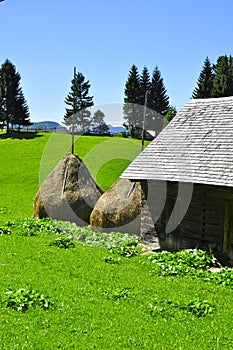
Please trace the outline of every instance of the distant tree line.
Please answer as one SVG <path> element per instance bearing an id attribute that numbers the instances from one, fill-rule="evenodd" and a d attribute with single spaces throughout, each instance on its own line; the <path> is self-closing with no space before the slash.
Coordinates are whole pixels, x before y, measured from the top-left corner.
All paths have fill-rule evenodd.
<path id="1" fill-rule="evenodd" d="M 216 63 L 211 63 L 207 56 L 205 60 L 194 90 L 191 98 L 199 99 L 200 98 L 211 98 L 222 97 L 233 96 L 233 60 L 232 56 L 223 55 L 218 57 Z"/>
<path id="2" fill-rule="evenodd" d="M 142 129 L 145 125 L 146 129 L 156 130 L 158 126 L 158 118 L 160 122 L 166 123 L 166 117 L 169 112 L 169 118 L 172 119 L 176 113 L 175 107 L 170 106 L 166 88 L 158 66 L 155 67 L 151 77 L 147 67 L 144 67 L 140 75 L 136 65 L 132 65 L 128 75 L 128 78 L 125 84 L 124 96 L 124 118 L 125 120 L 124 125 L 128 131 L 131 137 L 141 137 Z M 143 122 L 144 116 L 144 108 L 139 106 L 146 106 L 145 120 Z"/>
<path id="3" fill-rule="evenodd" d="M 93 100 L 93 96 L 90 96 L 89 91 L 91 86 L 89 80 L 86 80 L 84 75 L 80 72 L 76 73 L 76 71 L 73 78 L 71 81 L 71 89 L 64 101 L 67 106 L 65 115 L 63 119 L 63 123 L 66 127 L 73 128 L 76 133 L 85 134 L 92 132 L 92 133 L 99 134 L 103 135 L 108 133 L 109 129 L 108 125 L 105 123 L 104 119 L 105 115 L 102 111 L 98 110 L 92 115 L 90 109 L 94 104 Z"/>
<path id="4" fill-rule="evenodd" d="M 0 123 L 2 127 L 6 126 L 7 133 L 16 126 L 20 132 L 21 126 L 30 126 L 30 117 L 29 108 L 25 99 L 20 83 L 21 78 L 14 65 L 7 59 L 2 65 L 0 69 Z"/>

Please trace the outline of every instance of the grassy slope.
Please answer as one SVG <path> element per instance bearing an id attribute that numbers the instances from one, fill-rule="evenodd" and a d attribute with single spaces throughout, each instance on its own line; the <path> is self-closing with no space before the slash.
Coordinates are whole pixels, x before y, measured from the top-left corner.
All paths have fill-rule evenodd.
<path id="1" fill-rule="evenodd" d="M 0 250 L 1 272 L 5 276 L 0 281 L 0 288 L 1 294 L 10 285 L 13 289 L 22 288 L 31 288 L 51 297 L 55 307 L 46 311 L 38 309 L 30 309 L 24 314 L 8 309 L 1 309 L 0 314 L 1 329 L 0 334 L 1 349 L 21 349 L 25 348 L 34 349 L 115 349 L 201 349 L 231 349 L 233 344 L 232 327 L 233 318 L 231 309 L 232 303 L 232 290 L 224 287 L 216 287 L 199 279 L 155 277 L 150 274 L 150 265 L 146 264 L 147 257 L 136 257 L 129 259 L 123 258 L 119 265 L 106 264 L 102 259 L 107 254 L 107 250 L 81 246 L 78 242 L 74 249 L 64 250 L 47 245 L 55 236 L 46 235 L 35 237 L 21 237 L 13 236 L 0 236 L 1 252 Z M 199 318 L 179 312 L 171 319 L 167 316 L 163 318 L 152 318 L 149 314 L 149 305 L 155 297 L 162 300 L 170 300 L 182 302 L 199 298 L 213 302 L 217 307 L 213 315 Z M 117 288 L 129 288 L 129 294 L 127 298 L 116 300 L 109 299 L 104 293 Z"/>
<path id="2" fill-rule="evenodd" d="M 15 235 L 9 236 L 1 235 L 0 240 L 0 274 L 5 277 L 0 279 L 0 296 L 10 286 L 15 289 L 22 288 L 31 288 L 50 296 L 55 305 L 53 309 L 47 311 L 32 309 L 23 314 L 7 309 L 0 309 L 0 349 L 18 349 L 107 349 L 229 349 L 233 349 L 233 340 L 232 289 L 225 287 L 217 287 L 198 279 L 157 277 L 150 274 L 150 268 L 145 258 L 137 257 L 122 261 L 119 265 L 106 264 L 102 259 L 107 250 L 80 246 L 76 243 L 76 248 L 68 251 L 48 246 L 53 236 L 23 237 Z M 4 139 L 0 140 L 1 167 L 0 172 L 1 193 L 0 200 L 0 221 L 3 222 L 10 218 L 31 216 L 33 200 L 39 185 L 39 171 L 42 155 L 46 146 L 40 176 L 45 176 L 68 149 L 70 140 L 69 135 L 57 135 L 48 143 L 50 134 L 44 134 L 31 140 Z M 154 319 L 149 316 L 148 305 L 155 297 L 163 300 L 186 301 L 198 297 L 212 302 L 217 306 L 214 315 L 199 319 L 179 312 L 173 319 L 165 318 Z M 108 186 L 104 181 L 111 177 L 112 159 L 106 156 L 105 147 L 100 146 L 103 139 L 86 137 L 78 140 L 76 151 L 89 165 L 92 172 L 103 181 L 102 186 Z M 102 294 L 115 288 L 130 288 L 130 295 L 127 299 L 111 300 Z M 113 153 L 119 164 L 126 164 L 127 158 L 135 151 L 129 151 L 129 146 L 135 142 L 123 140 L 120 153 Z M 116 146 L 113 139 L 105 139 L 112 155 Z M 99 165 L 95 162 L 102 155 L 103 162 Z M 110 174 L 102 168 L 103 163 L 109 169 Z M 93 151 L 89 151 L 92 145 Z"/>
<path id="3" fill-rule="evenodd" d="M 33 200 L 38 189 L 39 181 L 39 171 L 40 159 L 44 148 L 49 138 L 49 134 L 39 134 L 33 139 L 0 139 L 0 153 L 1 157 L 0 180 L 1 187 L 0 208 L 5 208 L 5 213 L 2 213 L 3 218 L 9 218 L 26 217 L 32 215 Z M 1 211 L 0 213 L 0 220 L 1 218 Z"/>
<path id="4" fill-rule="evenodd" d="M 28 217 L 32 216 L 33 202 L 36 193 L 39 187 L 39 181 L 42 181 L 54 167 L 66 152 L 70 151 L 70 144 L 71 140 L 70 135 L 41 133 L 30 139 L 25 138 L 19 139 L 0 139 L 0 153 L 1 157 L 0 180 L 1 187 L 0 206 L 0 221 L 10 218 Z M 84 136 L 76 138 L 75 151 L 85 162 L 93 175 L 101 186 L 106 190 L 118 177 L 128 164 L 140 151 L 140 142 L 120 138 L 102 137 L 93 137 Z"/>

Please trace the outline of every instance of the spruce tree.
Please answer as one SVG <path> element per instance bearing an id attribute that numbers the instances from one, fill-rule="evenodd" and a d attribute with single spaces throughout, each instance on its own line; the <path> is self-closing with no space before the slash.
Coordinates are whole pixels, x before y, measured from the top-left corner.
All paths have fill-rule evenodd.
<path id="1" fill-rule="evenodd" d="M 20 91 L 18 98 L 17 96 L 16 104 L 15 113 L 14 117 L 12 121 L 13 124 L 17 124 L 18 126 L 18 131 L 20 131 L 20 126 L 27 126 L 31 125 L 30 118 L 29 108 L 26 101 L 22 91 Z"/>
<path id="2" fill-rule="evenodd" d="M 144 105 L 145 101 L 145 97 L 146 91 L 148 91 L 150 89 L 151 85 L 150 79 L 150 75 L 148 70 L 147 67 L 144 67 L 140 76 L 140 105 Z"/>
<path id="3" fill-rule="evenodd" d="M 213 83 L 213 87 L 212 96 L 215 97 L 219 97 L 232 96 L 233 94 L 233 67 L 232 56 L 231 56 L 223 55 L 225 56 L 221 56 L 217 59 L 217 63 L 214 66 L 214 70 L 215 74 Z"/>
<path id="4" fill-rule="evenodd" d="M 19 96 L 21 90 L 20 85 L 20 75 L 16 71 L 15 66 L 7 59 L 2 65 L 0 71 L 0 103 L 2 111 L 3 119 L 6 125 L 7 129 L 8 134 L 10 129 L 10 124 L 16 116 L 17 103 L 17 99 Z"/>
<path id="5" fill-rule="evenodd" d="M 217 59 L 217 63 L 214 66 L 215 75 L 214 78 L 212 96 L 215 97 L 222 97 L 226 96 L 227 87 L 228 73 L 228 58 L 225 54 L 225 56 L 221 56 Z"/>
<path id="6" fill-rule="evenodd" d="M 204 62 L 203 67 L 198 79 L 196 88 L 194 90 L 192 96 L 192 98 L 196 99 L 203 98 L 208 98 L 212 97 L 214 76 L 212 65 L 208 57 L 207 56 Z"/>
<path id="7" fill-rule="evenodd" d="M 228 59 L 229 64 L 228 71 L 227 90 L 227 95 L 229 96 L 233 96 L 233 57 L 230 55 Z"/>
<path id="8" fill-rule="evenodd" d="M 169 97 L 167 96 L 167 92 L 160 72 L 158 68 L 158 66 L 156 66 L 153 72 L 152 76 L 151 85 L 148 96 L 148 107 L 154 111 L 155 111 L 163 116 L 167 114 L 169 106 Z"/>
<path id="9" fill-rule="evenodd" d="M 79 72 L 75 73 L 74 77 L 71 82 L 71 90 L 65 99 L 65 103 L 71 108 L 66 108 L 66 113 L 64 117 L 64 124 L 68 126 L 74 124 L 75 128 L 83 134 L 90 130 L 91 122 L 91 112 L 87 109 L 93 105 L 93 96 L 89 95 L 90 84 L 89 81 L 86 81 L 84 75 Z"/>
<path id="10" fill-rule="evenodd" d="M 133 65 L 129 72 L 128 78 L 125 84 L 125 88 L 124 93 L 125 93 L 124 104 L 124 117 L 125 121 L 124 125 L 129 132 L 131 137 L 137 137 L 137 127 L 140 127 L 142 120 L 142 115 L 140 112 L 140 108 L 136 105 L 139 105 L 141 101 L 140 99 L 141 95 L 141 90 L 140 77 L 137 66 Z"/>

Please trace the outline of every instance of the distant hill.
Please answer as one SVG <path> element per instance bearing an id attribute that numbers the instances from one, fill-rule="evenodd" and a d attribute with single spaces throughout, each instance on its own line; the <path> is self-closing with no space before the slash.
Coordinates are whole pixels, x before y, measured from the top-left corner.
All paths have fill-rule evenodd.
<path id="1" fill-rule="evenodd" d="M 39 128 L 40 129 L 43 131 L 55 131 L 53 130 L 60 131 L 64 131 L 68 130 L 57 122 L 53 121 L 42 121 L 40 122 L 35 122 L 27 128 L 29 129 L 27 130 L 34 130 Z M 123 126 L 116 126 L 108 125 L 110 134 L 116 134 L 126 130 Z M 23 127 L 26 128 L 28 127 Z"/>
<path id="2" fill-rule="evenodd" d="M 56 129 L 56 131 L 62 130 L 60 131 L 63 131 L 67 129 L 65 128 L 58 123 L 53 121 L 43 121 L 41 122 L 35 122 L 30 126 L 27 128 L 30 130 L 34 130 L 40 128 L 44 131 L 52 131 Z"/>
<path id="3" fill-rule="evenodd" d="M 116 126 L 108 125 L 109 127 L 109 132 L 113 134 L 115 134 L 119 133 L 123 131 L 127 131 L 126 130 L 123 126 Z"/>

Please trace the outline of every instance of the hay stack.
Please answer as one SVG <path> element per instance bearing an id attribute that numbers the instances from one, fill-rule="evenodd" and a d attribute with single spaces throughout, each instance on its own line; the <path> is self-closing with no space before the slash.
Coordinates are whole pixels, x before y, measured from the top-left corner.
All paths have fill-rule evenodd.
<path id="1" fill-rule="evenodd" d="M 96 183 L 83 162 L 78 156 L 71 154 L 66 154 L 42 184 L 36 196 L 34 203 L 34 218 L 38 218 L 49 217 L 55 219 L 74 222 L 80 225 L 89 224 L 90 215 L 97 201 L 103 193 L 103 191 Z"/>
<path id="2" fill-rule="evenodd" d="M 133 233 L 140 235 L 140 225 L 141 203 L 141 187 L 140 182 L 132 182 L 127 179 L 120 179 L 106 192 L 102 195 L 96 204 L 90 218 L 90 225 L 94 228 L 107 232 L 114 231 Z"/>

